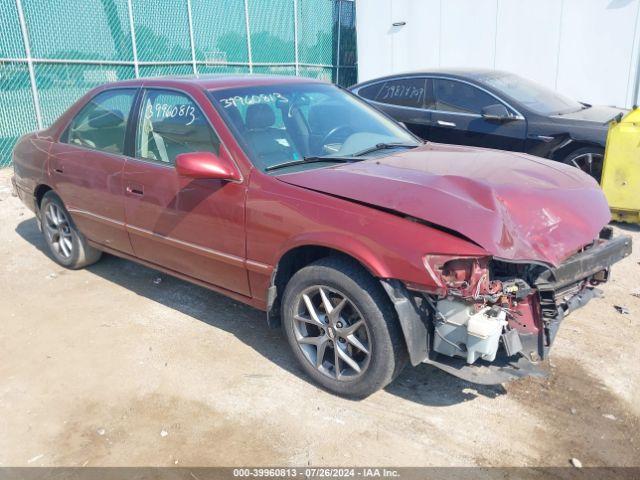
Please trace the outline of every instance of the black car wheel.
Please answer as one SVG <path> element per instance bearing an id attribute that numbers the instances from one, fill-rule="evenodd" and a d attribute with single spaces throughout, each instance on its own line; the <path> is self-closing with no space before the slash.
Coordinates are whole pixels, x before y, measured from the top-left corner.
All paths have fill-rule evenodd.
<path id="1" fill-rule="evenodd" d="M 50 191 L 45 194 L 40 205 L 40 220 L 43 234 L 48 247 L 55 261 L 66 268 L 75 269 L 83 268 L 96 262 L 100 259 L 102 252 L 89 245 L 86 239 L 77 228 L 60 198 L 54 193 Z"/>
<path id="2" fill-rule="evenodd" d="M 600 184 L 602 174 L 604 159 L 604 150 L 597 147 L 585 147 L 571 152 L 563 161 L 563 163 L 576 167 L 595 178 Z"/>
<path id="3" fill-rule="evenodd" d="M 339 257 L 327 257 L 299 270 L 288 283 L 283 297 L 283 326 L 294 354 L 306 372 L 318 383 L 331 392 L 351 398 L 363 398 L 384 387 L 392 381 L 406 364 L 407 359 L 406 348 L 393 306 L 378 281 L 356 263 Z"/>

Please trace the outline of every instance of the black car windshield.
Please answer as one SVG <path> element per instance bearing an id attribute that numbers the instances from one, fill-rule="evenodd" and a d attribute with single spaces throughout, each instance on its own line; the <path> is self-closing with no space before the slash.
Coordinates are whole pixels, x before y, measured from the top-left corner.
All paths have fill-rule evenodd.
<path id="1" fill-rule="evenodd" d="M 538 84 L 513 74 L 504 72 L 492 72 L 475 77 L 477 80 L 509 96 L 514 100 L 536 113 L 543 115 L 554 115 L 574 112 L 586 108 L 583 104 L 555 92 Z"/>
<path id="2" fill-rule="evenodd" d="M 383 155 L 397 148 L 407 148 L 419 145 L 420 141 L 396 123 L 352 95 L 332 85 L 312 82 L 279 84 L 209 91 L 215 105 L 222 114 L 256 167 L 262 170 L 277 173 L 288 173 L 294 170 L 324 167 L 347 161 L 358 161 L 357 155 Z"/>

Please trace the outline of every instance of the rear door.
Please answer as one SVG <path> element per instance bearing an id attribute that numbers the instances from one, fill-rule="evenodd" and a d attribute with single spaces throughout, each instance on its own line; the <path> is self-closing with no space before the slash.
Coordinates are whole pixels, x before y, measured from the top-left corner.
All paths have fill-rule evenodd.
<path id="1" fill-rule="evenodd" d="M 429 140 L 434 142 L 485 147 L 504 150 L 523 151 L 526 134 L 526 121 L 513 109 L 489 93 L 469 83 L 452 79 L 434 78 L 432 83 L 434 102 Z M 503 104 L 512 116 L 512 120 L 506 121 L 486 120 L 482 115 L 482 109 L 497 104 Z"/>
<path id="2" fill-rule="evenodd" d="M 74 117 L 58 142 L 54 143 L 50 152 L 49 167 L 54 189 L 62 199 L 79 229 L 89 239 L 104 246 L 130 254 L 132 251 L 125 225 L 123 186 L 124 155 L 126 134 L 137 89 L 133 88 L 115 88 L 98 93 Z"/>
<path id="3" fill-rule="evenodd" d="M 356 94 L 370 101 L 374 105 L 398 121 L 403 123 L 414 134 L 424 139 L 428 139 L 431 122 L 431 113 L 427 108 L 432 107 L 429 103 L 428 88 L 428 80 L 423 77 L 405 77 L 377 83 L 360 88 Z"/>
<path id="4" fill-rule="evenodd" d="M 144 89 L 137 117 L 134 158 L 127 160 L 124 175 L 126 222 L 135 255 L 152 263 L 234 292 L 249 295 L 248 277 L 245 268 L 245 187 L 244 183 L 209 179 L 190 179 L 179 176 L 175 168 L 175 157 L 181 153 L 204 151 L 227 155 L 216 133 L 194 99 L 182 91 L 157 88 Z"/>

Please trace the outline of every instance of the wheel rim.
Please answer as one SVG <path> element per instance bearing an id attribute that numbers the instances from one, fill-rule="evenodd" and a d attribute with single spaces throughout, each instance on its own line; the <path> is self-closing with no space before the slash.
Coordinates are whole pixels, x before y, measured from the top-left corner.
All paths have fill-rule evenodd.
<path id="1" fill-rule="evenodd" d="M 603 161 L 603 154 L 589 152 L 577 156 L 570 161 L 570 164 L 595 178 L 600 181 L 602 173 Z"/>
<path id="2" fill-rule="evenodd" d="M 306 289 L 299 295 L 293 322 L 295 339 L 306 360 L 316 369 L 325 375 L 339 381 L 350 381 L 364 374 L 369 365 L 371 356 L 371 337 L 365 320 L 353 302 L 343 292 L 324 286 L 316 285 Z"/>
<path id="3" fill-rule="evenodd" d="M 71 257 L 73 253 L 73 242 L 71 226 L 65 213 L 60 207 L 50 202 L 45 209 L 45 216 L 43 224 L 46 237 L 54 252 L 62 258 L 67 259 Z"/>

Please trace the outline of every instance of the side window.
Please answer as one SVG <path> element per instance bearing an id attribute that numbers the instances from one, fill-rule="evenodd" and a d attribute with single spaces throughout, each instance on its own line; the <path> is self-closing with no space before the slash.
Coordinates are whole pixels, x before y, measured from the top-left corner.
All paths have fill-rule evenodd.
<path id="1" fill-rule="evenodd" d="M 426 78 L 408 78 L 389 81 L 385 83 L 377 94 L 374 100 L 381 103 L 416 108 L 424 108 L 426 90 L 425 86 L 426 82 Z"/>
<path id="2" fill-rule="evenodd" d="M 207 151 L 215 153 L 219 153 L 220 142 L 198 106 L 187 95 L 176 92 L 157 89 L 150 89 L 145 91 L 140 113 L 136 139 L 136 157 L 166 164 L 174 165 L 176 156 L 182 153 Z"/>
<path id="3" fill-rule="evenodd" d="M 136 94 L 136 89 L 115 89 L 102 92 L 89 101 L 72 120 L 64 136 L 66 143 L 115 154 L 123 154 L 129 114 Z"/>
<path id="4" fill-rule="evenodd" d="M 480 114 L 483 107 L 500 103 L 496 98 L 469 84 L 452 80 L 438 79 L 434 79 L 434 91 L 436 106 L 436 110 L 453 112 Z"/>
<path id="5" fill-rule="evenodd" d="M 381 83 L 375 83 L 371 85 L 360 88 L 358 92 L 358 96 L 368 100 L 375 100 L 385 83 L 383 82 Z"/>

